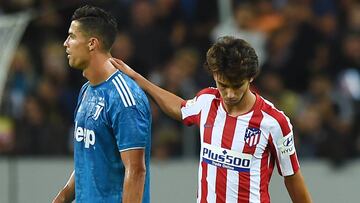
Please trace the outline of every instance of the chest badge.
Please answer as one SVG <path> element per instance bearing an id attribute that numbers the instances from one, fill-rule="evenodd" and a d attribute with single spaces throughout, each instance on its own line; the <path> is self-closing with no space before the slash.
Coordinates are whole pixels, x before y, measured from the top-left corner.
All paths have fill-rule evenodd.
<path id="1" fill-rule="evenodd" d="M 99 118 L 100 114 L 103 109 L 105 105 L 104 100 L 103 98 L 100 98 L 100 101 L 96 104 L 95 108 L 96 108 L 94 115 L 91 117 L 95 120 L 97 120 Z"/>
<path id="2" fill-rule="evenodd" d="M 244 138 L 245 143 L 247 143 L 250 147 L 255 146 L 259 143 L 261 132 L 261 130 L 257 128 L 250 127 L 249 126 L 246 130 Z"/>

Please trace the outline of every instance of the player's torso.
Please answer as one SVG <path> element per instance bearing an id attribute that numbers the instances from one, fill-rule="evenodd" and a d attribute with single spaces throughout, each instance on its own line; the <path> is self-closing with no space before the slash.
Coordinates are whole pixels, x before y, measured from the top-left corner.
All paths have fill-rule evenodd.
<path id="1" fill-rule="evenodd" d="M 199 175 L 199 197 L 198 201 L 205 198 L 210 202 L 257 202 L 262 194 L 267 195 L 268 160 L 270 154 L 268 144 L 269 132 L 267 124 L 259 108 L 237 117 L 229 116 L 218 99 L 214 99 L 206 106 L 202 109 L 200 123 L 201 145 Z"/>
<path id="2" fill-rule="evenodd" d="M 114 140 L 111 135 L 111 131 L 110 124 L 106 115 L 107 107 L 109 104 L 107 100 L 108 99 L 108 95 L 111 90 L 107 90 L 106 88 L 95 88 L 88 86 L 84 94 L 81 102 L 78 106 L 75 116 L 75 122 L 74 143 L 77 147 L 77 149 L 88 150 L 87 152 L 93 152 L 98 147 L 102 147 L 102 145 L 111 143 Z"/>
<path id="3" fill-rule="evenodd" d="M 107 116 L 107 112 L 111 104 L 110 97 L 114 90 L 108 82 L 94 87 L 88 86 L 83 94 L 75 114 L 74 147 L 74 156 L 75 166 L 77 201 L 82 202 L 97 201 L 117 201 L 121 199 L 121 193 L 123 174 L 123 167 L 117 147 L 115 138 L 112 133 L 111 124 Z"/>

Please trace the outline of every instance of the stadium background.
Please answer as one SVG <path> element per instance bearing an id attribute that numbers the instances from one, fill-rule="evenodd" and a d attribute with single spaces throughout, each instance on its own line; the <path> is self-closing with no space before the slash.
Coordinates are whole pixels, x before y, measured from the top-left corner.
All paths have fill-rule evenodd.
<path id="1" fill-rule="evenodd" d="M 0 202 L 49 202 L 61 186 L 65 183 L 72 168 L 72 132 L 73 112 L 78 92 L 85 80 L 79 72 L 69 68 L 63 45 L 73 11 L 80 6 L 88 3 L 99 6 L 111 12 L 118 19 L 119 32 L 112 51 L 113 56 L 120 58 L 149 79 L 165 88 L 189 99 L 202 88 L 215 85 L 202 66 L 206 51 L 214 40 L 223 35 L 232 35 L 245 39 L 253 45 L 259 55 L 262 72 L 255 82 L 253 88 L 285 112 L 290 118 L 294 127 L 297 150 L 306 180 L 315 202 L 357 202 L 357 190 L 360 186 L 360 129 L 359 125 L 360 107 L 360 2 L 356 0 L 151 0 L 100 0 L 96 1 L 72 0 L 0 0 L 0 41 L 2 45 L 0 56 Z M 153 202 L 194 202 L 196 194 L 197 159 L 199 143 L 196 129 L 185 127 L 167 118 L 153 104 L 152 192 Z M 271 192 L 273 202 L 289 202 L 283 183 L 274 170 Z"/>

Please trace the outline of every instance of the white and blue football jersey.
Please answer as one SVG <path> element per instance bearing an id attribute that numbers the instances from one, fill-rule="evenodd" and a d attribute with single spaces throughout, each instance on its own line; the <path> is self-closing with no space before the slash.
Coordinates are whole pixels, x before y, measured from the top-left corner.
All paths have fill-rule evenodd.
<path id="1" fill-rule="evenodd" d="M 149 102 L 145 94 L 137 84 L 126 75 L 117 70 L 111 77 L 99 85 L 93 86 L 88 83 L 84 84 L 80 92 L 76 109 L 75 114 L 74 151 L 75 173 L 75 194 L 76 202 L 103 202 L 121 202 L 125 169 L 120 156 L 120 152 L 133 149 L 145 149 L 146 176 L 143 199 L 143 203 L 150 203 L 149 165 L 150 157 L 151 135 L 151 114 Z"/>

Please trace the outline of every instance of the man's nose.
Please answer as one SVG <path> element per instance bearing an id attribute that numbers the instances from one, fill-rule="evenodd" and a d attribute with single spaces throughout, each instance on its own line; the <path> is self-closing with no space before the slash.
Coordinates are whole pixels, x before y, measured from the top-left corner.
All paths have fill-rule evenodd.
<path id="1" fill-rule="evenodd" d="M 64 47 L 67 47 L 68 42 L 68 38 L 67 37 L 63 44 Z"/>
<path id="2" fill-rule="evenodd" d="M 233 98 L 235 96 L 235 92 L 231 89 L 229 87 L 226 91 L 226 97 L 229 98 Z"/>

